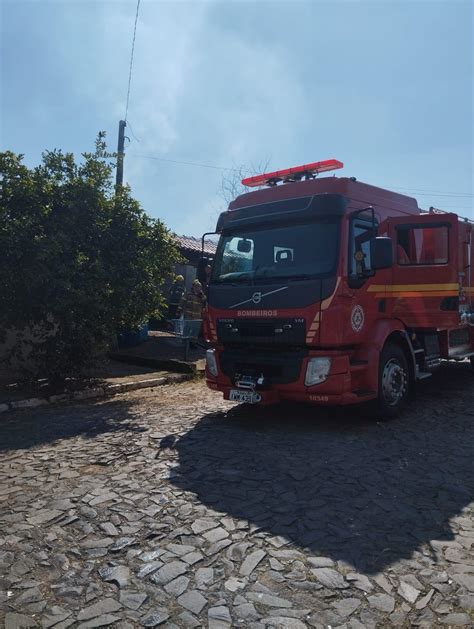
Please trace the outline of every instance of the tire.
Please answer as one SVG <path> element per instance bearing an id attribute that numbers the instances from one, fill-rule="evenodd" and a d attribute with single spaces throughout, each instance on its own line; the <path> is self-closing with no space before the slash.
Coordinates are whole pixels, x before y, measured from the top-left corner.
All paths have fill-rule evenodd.
<path id="1" fill-rule="evenodd" d="M 410 391 L 410 374 L 407 361 L 405 354 L 400 346 L 392 343 L 387 343 L 384 347 L 380 356 L 379 368 L 378 397 L 375 404 L 376 414 L 379 419 L 389 420 L 398 416 L 407 403 Z"/>
<path id="2" fill-rule="evenodd" d="M 471 356 L 470 359 L 471 367 L 474 371 L 474 356 Z"/>

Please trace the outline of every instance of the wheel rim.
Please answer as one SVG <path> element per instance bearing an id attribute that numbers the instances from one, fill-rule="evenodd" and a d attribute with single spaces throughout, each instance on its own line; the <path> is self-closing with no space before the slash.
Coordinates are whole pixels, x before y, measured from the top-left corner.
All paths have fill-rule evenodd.
<path id="1" fill-rule="evenodd" d="M 403 367 L 398 360 L 392 358 L 385 364 L 382 375 L 382 392 L 384 399 L 389 406 L 396 406 L 404 397 L 407 390 L 407 375 Z"/>

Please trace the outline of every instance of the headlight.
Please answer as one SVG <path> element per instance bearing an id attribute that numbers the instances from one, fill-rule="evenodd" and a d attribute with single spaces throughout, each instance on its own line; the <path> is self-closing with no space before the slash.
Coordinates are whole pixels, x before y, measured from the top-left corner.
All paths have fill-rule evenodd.
<path id="1" fill-rule="evenodd" d="M 308 386 L 318 384 L 325 381 L 330 371 L 331 365 L 331 358 L 325 357 L 315 357 L 317 358 L 312 358 L 308 361 L 305 379 L 305 385 Z"/>
<path id="2" fill-rule="evenodd" d="M 212 376 L 217 377 L 218 373 L 217 363 L 215 355 L 215 350 L 213 349 L 208 349 L 206 353 L 206 362 L 207 368 L 209 372 Z"/>

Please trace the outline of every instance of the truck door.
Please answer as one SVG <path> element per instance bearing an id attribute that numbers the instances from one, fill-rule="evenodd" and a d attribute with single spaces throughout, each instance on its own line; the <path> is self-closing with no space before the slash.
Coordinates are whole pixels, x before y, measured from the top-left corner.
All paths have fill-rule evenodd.
<path id="1" fill-rule="evenodd" d="M 345 320 L 350 323 L 344 328 L 344 337 L 340 339 L 340 343 L 355 344 L 361 344 L 368 341 L 376 321 L 387 317 L 385 305 L 385 286 L 391 282 L 392 268 L 375 271 L 372 264 L 371 253 L 371 240 L 378 235 L 387 235 L 385 225 L 379 224 L 376 216 L 374 230 L 374 219 L 368 210 L 367 212 L 356 212 L 351 215 L 348 225 L 348 249 L 347 290 L 340 294 L 344 298 Z"/>
<path id="2" fill-rule="evenodd" d="M 458 220 L 455 214 L 423 214 L 416 216 L 394 218 L 388 219 L 388 229 L 394 245 L 394 263 L 392 271 L 392 284 L 385 287 L 388 309 L 392 317 L 402 320 L 407 327 L 420 328 L 432 328 L 457 326 L 459 318 L 459 299 L 458 254 L 457 240 L 458 236 Z"/>

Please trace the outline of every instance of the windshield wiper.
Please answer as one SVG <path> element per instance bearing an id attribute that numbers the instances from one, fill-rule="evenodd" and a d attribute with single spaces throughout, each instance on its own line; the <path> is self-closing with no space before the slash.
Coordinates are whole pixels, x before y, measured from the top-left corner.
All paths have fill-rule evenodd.
<path id="1" fill-rule="evenodd" d="M 297 274 L 293 275 L 276 275 L 268 276 L 274 279 L 283 279 L 288 281 L 292 281 L 307 280 L 313 279 L 313 276 L 312 276 L 308 274 Z"/>
<path id="2" fill-rule="evenodd" d="M 250 279 L 250 275 L 245 277 L 241 277 L 222 279 L 217 281 L 216 283 L 220 284 L 235 285 L 233 284 L 244 283 L 248 283 Z"/>

